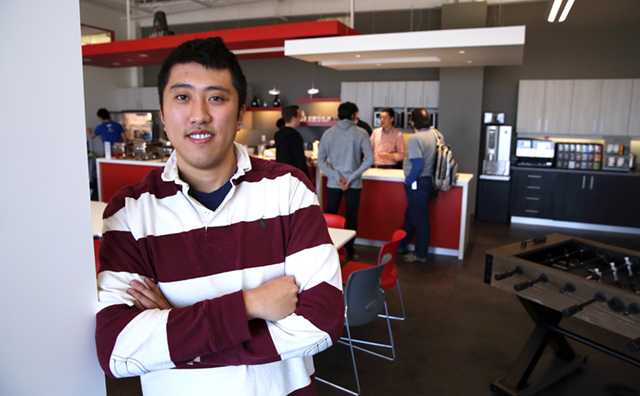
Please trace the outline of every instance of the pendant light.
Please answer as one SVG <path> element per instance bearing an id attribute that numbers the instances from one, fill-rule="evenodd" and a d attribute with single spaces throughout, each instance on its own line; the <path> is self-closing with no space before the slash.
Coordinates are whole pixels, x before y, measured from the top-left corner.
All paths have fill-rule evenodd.
<path id="1" fill-rule="evenodd" d="M 313 95 L 319 93 L 319 91 L 316 87 L 315 89 L 314 76 L 315 62 L 313 62 L 312 65 L 312 87 L 306 91 L 308 93 L 310 98 L 313 98 Z"/>

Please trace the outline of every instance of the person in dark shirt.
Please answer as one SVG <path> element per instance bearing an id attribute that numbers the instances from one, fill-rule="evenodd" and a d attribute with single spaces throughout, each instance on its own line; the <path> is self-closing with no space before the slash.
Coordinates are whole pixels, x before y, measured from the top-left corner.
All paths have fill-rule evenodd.
<path id="1" fill-rule="evenodd" d="M 309 172 L 306 161 L 306 157 L 304 151 L 304 143 L 300 134 L 296 129 L 300 124 L 300 119 L 301 115 L 299 107 L 296 105 L 287 106 L 282 109 L 282 114 L 285 124 L 279 131 L 275 133 L 276 162 L 288 164 L 294 166 L 302 171 L 309 177 Z"/>
<path id="2" fill-rule="evenodd" d="M 356 125 L 361 128 L 365 130 L 368 134 L 370 137 L 372 134 L 372 129 L 369 124 L 363 121 L 359 118 L 359 110 L 356 104 Z"/>

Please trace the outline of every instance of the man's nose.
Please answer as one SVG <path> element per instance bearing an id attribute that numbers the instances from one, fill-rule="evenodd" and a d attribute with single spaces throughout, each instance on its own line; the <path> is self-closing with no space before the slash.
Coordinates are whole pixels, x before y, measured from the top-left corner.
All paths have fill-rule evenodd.
<path id="1" fill-rule="evenodd" d="M 211 116 L 209 112 L 209 107 L 207 103 L 206 99 L 198 99 L 193 102 L 193 105 L 191 111 L 191 117 L 190 122 L 198 124 L 205 124 L 211 122 Z"/>

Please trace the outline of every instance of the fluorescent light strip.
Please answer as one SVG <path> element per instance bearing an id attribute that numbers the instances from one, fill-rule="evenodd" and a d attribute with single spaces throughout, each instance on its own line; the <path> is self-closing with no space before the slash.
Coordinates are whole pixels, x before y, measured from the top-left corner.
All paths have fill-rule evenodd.
<path id="1" fill-rule="evenodd" d="M 396 58 L 369 59 L 347 60 L 339 60 L 321 61 L 323 66 L 353 65 L 377 64 L 380 63 L 388 64 L 401 63 L 411 63 L 434 62 L 441 62 L 441 59 L 435 56 L 427 56 L 425 57 L 418 57 Z"/>
<path id="2" fill-rule="evenodd" d="M 236 50 L 232 50 L 233 53 L 237 55 L 250 54 L 262 53 L 277 52 L 284 52 L 285 47 L 271 47 L 267 48 L 260 48 L 250 49 Z"/>
<path id="3" fill-rule="evenodd" d="M 554 0 L 554 2 L 551 8 L 548 18 L 548 22 L 549 22 L 553 23 L 555 20 L 560 9 L 561 4 L 563 0 Z"/>
<path id="4" fill-rule="evenodd" d="M 572 6 L 574 2 L 574 0 L 568 0 L 560 17 L 559 22 L 561 22 L 565 21 Z"/>

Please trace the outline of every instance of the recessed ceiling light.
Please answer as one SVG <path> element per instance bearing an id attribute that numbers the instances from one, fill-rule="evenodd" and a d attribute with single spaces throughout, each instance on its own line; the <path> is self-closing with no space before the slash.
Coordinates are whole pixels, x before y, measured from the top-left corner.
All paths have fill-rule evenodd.
<path id="1" fill-rule="evenodd" d="M 467 63 L 472 63 L 472 61 L 470 60 L 468 60 Z"/>
<path id="2" fill-rule="evenodd" d="M 466 52 L 464 50 L 460 50 L 459 53 L 459 54 L 463 54 Z"/>
<path id="3" fill-rule="evenodd" d="M 362 56 L 358 54 L 354 56 L 357 58 L 360 58 Z"/>
<path id="4" fill-rule="evenodd" d="M 377 63 L 377 66 L 381 66 L 381 63 Z"/>

